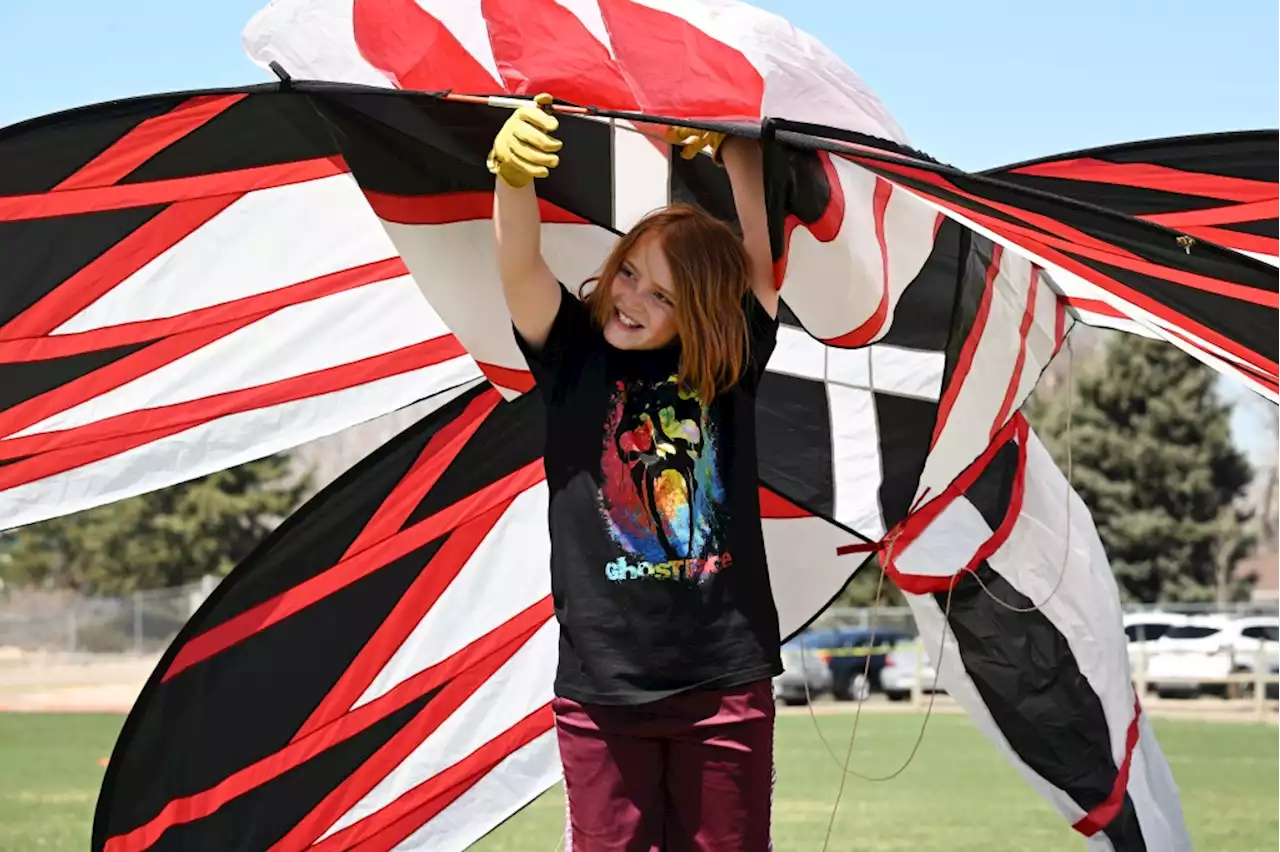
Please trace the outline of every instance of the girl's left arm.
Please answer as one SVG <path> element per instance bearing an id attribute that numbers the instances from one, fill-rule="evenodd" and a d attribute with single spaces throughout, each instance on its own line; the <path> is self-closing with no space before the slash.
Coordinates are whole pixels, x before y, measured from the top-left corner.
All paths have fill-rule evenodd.
<path id="1" fill-rule="evenodd" d="M 774 268 L 765 203 L 762 148 L 758 141 L 729 135 L 719 147 L 719 156 L 729 176 L 745 247 L 751 264 L 751 285 L 756 298 L 772 317 L 776 317 L 779 303 L 779 296 L 774 280 Z"/>

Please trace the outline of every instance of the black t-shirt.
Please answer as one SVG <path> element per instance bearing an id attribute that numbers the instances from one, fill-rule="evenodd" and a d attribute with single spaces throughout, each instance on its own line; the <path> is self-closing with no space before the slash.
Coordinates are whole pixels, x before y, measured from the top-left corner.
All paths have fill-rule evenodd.
<path id="1" fill-rule="evenodd" d="M 781 673 L 778 619 L 769 582 L 760 517 L 756 456 L 755 393 L 765 365 L 775 346 L 778 324 L 750 293 L 744 301 L 751 346 L 741 381 L 705 407 L 696 394 L 682 393 L 677 382 L 678 346 L 655 351 L 621 351 L 608 344 L 583 304 L 562 287 L 560 306 L 545 345 L 537 352 L 515 333 L 546 405 L 545 467 L 550 494 L 549 518 L 553 601 L 561 629 L 555 694 L 586 704 L 639 704 L 691 689 L 722 689 Z"/>

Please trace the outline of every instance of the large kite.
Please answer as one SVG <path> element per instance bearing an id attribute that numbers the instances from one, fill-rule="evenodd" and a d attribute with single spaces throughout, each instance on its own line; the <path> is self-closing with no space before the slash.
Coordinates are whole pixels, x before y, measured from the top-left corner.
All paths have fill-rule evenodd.
<path id="1" fill-rule="evenodd" d="M 619 234 L 649 209 L 680 199 L 733 218 L 727 179 L 707 158 L 674 159 L 660 132 L 672 120 L 761 138 L 784 324 L 759 397 L 761 488 L 766 543 L 784 633 L 796 634 L 837 595 L 871 551 L 906 594 L 926 643 L 943 649 L 939 680 L 1024 778 L 1098 851 L 1190 850 L 1176 788 L 1131 682 L 1116 586 L 1090 516 L 1018 410 L 1077 321 L 1163 338 L 1274 401 L 1277 396 L 1277 132 L 1238 133 L 1130 144 L 970 175 L 914 151 L 884 108 L 831 52 L 781 20 L 738 2 L 644 0 L 276 0 L 245 31 L 250 55 L 283 77 L 277 84 L 129 99 L 48 116 L 0 132 L 0 526 L 15 527 L 144 492 L 288 448 L 424 399 L 435 408 L 307 503 L 224 581 L 171 645 L 128 718 L 105 777 L 93 828 L 94 850 L 465 849 L 560 777 L 550 706 L 556 631 L 549 591 L 539 403 L 512 337 L 490 249 L 492 179 L 483 160 L 511 98 L 546 90 L 558 95 L 566 159 L 541 188 L 547 261 L 564 282 L 588 278 Z"/>

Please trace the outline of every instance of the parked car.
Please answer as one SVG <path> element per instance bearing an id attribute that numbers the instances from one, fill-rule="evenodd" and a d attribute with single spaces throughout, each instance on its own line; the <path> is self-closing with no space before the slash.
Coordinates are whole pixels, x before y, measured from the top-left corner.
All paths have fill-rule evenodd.
<path id="1" fill-rule="evenodd" d="M 790 706 L 803 705 L 812 699 L 830 692 L 832 685 L 831 673 L 829 667 L 817 648 L 811 647 L 806 635 L 803 642 L 798 637 L 782 645 L 781 654 L 784 671 L 773 679 L 775 698 Z"/>
<path id="2" fill-rule="evenodd" d="M 1217 678 L 1255 670 L 1260 650 L 1269 669 L 1280 653 L 1280 619 L 1274 616 L 1254 616 L 1239 618 L 1215 615 L 1189 617 L 1185 624 L 1170 627 L 1150 648 L 1146 674 L 1149 683 L 1161 697 L 1194 696 L 1204 692 L 1231 694 L 1251 691 L 1246 685 L 1243 689 L 1213 682 Z"/>
<path id="3" fill-rule="evenodd" d="M 1188 615 L 1161 611 L 1126 613 L 1123 620 L 1126 635 L 1128 639 L 1128 652 L 1131 669 L 1136 677 L 1142 672 L 1144 666 L 1154 651 L 1156 642 L 1172 628 L 1185 625 L 1188 619 Z"/>
<path id="4" fill-rule="evenodd" d="M 1264 692 L 1265 697 L 1272 700 L 1280 698 L 1280 681 L 1267 683 Z M 1280 661 L 1273 660 L 1270 664 L 1269 670 L 1269 674 L 1274 677 L 1280 675 Z"/>
<path id="5" fill-rule="evenodd" d="M 921 692 L 931 692 L 935 690 L 936 669 L 929 658 L 927 651 L 922 650 L 917 642 L 899 642 L 887 656 L 880 672 L 880 684 L 887 698 L 892 701 L 902 701 L 910 697 L 918 679 Z M 941 693 L 945 691 L 939 686 L 936 691 Z"/>
<path id="6" fill-rule="evenodd" d="M 910 637 L 904 632 L 887 628 L 851 628 L 843 627 L 811 631 L 806 637 L 806 645 L 816 647 L 830 668 L 832 680 L 832 695 L 839 700 L 856 700 L 864 691 L 880 689 L 880 676 L 887 655 L 894 645 Z M 862 685 L 858 683 L 865 673 L 866 684 Z"/>

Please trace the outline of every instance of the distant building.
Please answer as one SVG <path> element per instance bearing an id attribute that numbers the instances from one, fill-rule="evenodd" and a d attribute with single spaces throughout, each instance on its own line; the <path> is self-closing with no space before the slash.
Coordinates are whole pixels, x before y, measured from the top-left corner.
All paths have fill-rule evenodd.
<path id="1" fill-rule="evenodd" d="M 1257 554 L 1239 562 L 1236 567 L 1237 576 L 1248 576 L 1252 574 L 1257 575 L 1257 581 L 1252 591 L 1251 600 L 1258 602 L 1280 603 L 1280 552 L 1273 549 L 1266 552 Z"/>

